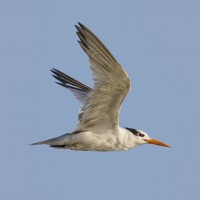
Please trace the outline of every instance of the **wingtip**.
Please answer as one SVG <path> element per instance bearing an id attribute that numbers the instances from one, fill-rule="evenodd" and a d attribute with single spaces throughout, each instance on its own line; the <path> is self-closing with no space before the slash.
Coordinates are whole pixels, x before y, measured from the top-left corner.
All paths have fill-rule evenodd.
<path id="1" fill-rule="evenodd" d="M 55 83 L 57 84 L 65 87 L 65 84 L 63 84 L 59 82 L 56 81 Z"/>
<path id="2" fill-rule="evenodd" d="M 58 72 L 60 71 L 55 68 L 51 68 L 53 69 L 50 69 L 50 71 L 54 72 Z"/>
<path id="3" fill-rule="evenodd" d="M 75 25 L 75 27 L 79 32 L 81 28 L 77 25 Z"/>
<path id="4" fill-rule="evenodd" d="M 50 70 L 53 74 L 57 74 L 56 73 L 58 70 L 54 68 L 50 69 Z"/>
<path id="5" fill-rule="evenodd" d="M 78 25 L 81 27 L 84 25 L 80 22 L 78 22 Z"/>

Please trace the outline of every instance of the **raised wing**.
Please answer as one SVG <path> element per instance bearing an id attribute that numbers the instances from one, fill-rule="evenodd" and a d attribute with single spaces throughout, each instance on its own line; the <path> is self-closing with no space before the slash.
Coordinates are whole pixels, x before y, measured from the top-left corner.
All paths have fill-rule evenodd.
<path id="1" fill-rule="evenodd" d="M 127 74 L 116 60 L 109 51 L 99 39 L 86 27 L 82 24 L 78 22 L 79 26 L 76 26 L 77 30 L 77 34 L 80 40 L 79 43 L 83 50 L 85 51 L 89 58 L 91 70 L 92 70 L 94 82 L 94 86 L 92 90 L 88 93 L 87 97 L 84 102 L 82 109 L 79 115 L 79 122 L 77 130 L 83 130 L 94 129 L 98 126 L 102 128 L 112 128 L 118 125 L 118 120 L 120 107 L 124 99 L 128 93 L 130 89 L 130 81 Z"/>
<path id="2" fill-rule="evenodd" d="M 88 95 L 88 93 L 92 91 L 92 89 L 91 88 L 76 80 L 69 76 L 58 70 L 53 68 L 51 71 L 52 73 L 53 71 L 53 77 L 59 81 L 61 82 L 55 82 L 58 84 L 70 90 L 81 103 L 84 103 Z"/>

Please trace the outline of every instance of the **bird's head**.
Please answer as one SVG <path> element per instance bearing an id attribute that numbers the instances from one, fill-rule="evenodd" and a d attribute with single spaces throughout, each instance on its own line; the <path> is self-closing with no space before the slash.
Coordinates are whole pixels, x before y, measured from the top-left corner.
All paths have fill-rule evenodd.
<path id="1" fill-rule="evenodd" d="M 169 145 L 160 141 L 149 137 L 148 134 L 140 130 L 129 128 L 125 128 L 129 131 L 134 135 L 134 139 L 137 145 L 146 144 L 152 144 L 166 147 L 170 147 Z"/>

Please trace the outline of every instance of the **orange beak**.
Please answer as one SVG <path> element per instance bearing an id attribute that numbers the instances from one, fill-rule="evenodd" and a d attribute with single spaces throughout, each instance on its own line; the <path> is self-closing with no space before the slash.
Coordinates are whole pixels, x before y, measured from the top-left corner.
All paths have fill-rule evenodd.
<path id="1" fill-rule="evenodd" d="M 146 140 L 148 144 L 152 144 L 166 147 L 171 147 L 169 145 L 155 139 L 151 138 L 149 139 L 145 139 L 145 142 Z"/>

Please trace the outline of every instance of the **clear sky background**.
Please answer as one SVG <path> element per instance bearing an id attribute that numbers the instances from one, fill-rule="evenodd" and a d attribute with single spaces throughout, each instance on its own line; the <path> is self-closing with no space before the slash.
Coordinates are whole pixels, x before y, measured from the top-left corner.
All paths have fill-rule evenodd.
<path id="1" fill-rule="evenodd" d="M 67 199 L 82 199 L 91 200 L 114 199 L 167 200 L 171 199 L 196 200 L 200 199 L 200 65 L 200 0 L 131 0 L 127 1 L 107 0 L 96 1 L 92 0 L 55 0 L 0 0 L 0 7 L 0 102 L 0 134 L 1 138 L 0 151 L 0 199 L 4 200 Z M 144 145 L 128 151 L 120 152 L 78 152 L 67 150 L 58 150 L 43 146 L 29 146 L 30 143 L 53 137 L 72 131 L 77 125 L 77 111 L 80 105 L 71 93 L 54 83 L 54 79 L 49 70 L 54 67 L 76 78 L 86 84 L 92 87 L 92 80 L 87 57 L 78 44 L 74 26 L 79 21 L 89 27 L 105 44 L 128 73 L 132 83 L 132 89 L 125 101 L 121 110 L 120 125 L 144 130 L 153 137 L 170 144 L 173 148 L 165 148 L 152 145 Z"/>

